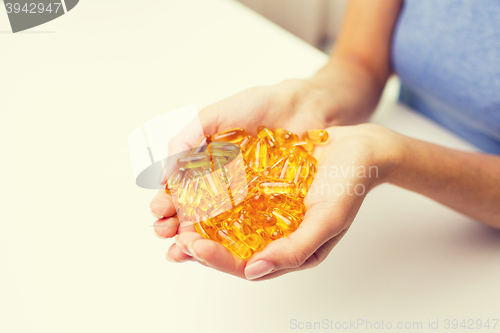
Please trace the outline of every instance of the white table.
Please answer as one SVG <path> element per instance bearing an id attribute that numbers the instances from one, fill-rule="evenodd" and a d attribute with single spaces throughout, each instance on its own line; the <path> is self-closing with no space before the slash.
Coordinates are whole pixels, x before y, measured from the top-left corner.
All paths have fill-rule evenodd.
<path id="1" fill-rule="evenodd" d="M 317 268 L 261 283 L 251 283 L 190 263 L 177 265 L 166 262 L 164 254 L 171 242 L 154 238 L 148 204 L 155 191 L 139 189 L 133 182 L 126 139 L 131 130 L 153 116 L 195 102 L 199 108 L 251 86 L 277 83 L 285 78 L 310 76 L 327 60 L 326 56 L 236 3 L 221 0 L 109 1 L 82 1 L 69 15 L 19 35 L 0 33 L 0 140 L 1 144 L 0 209 L 0 332 L 291 332 L 291 321 L 345 321 L 361 319 L 376 322 L 422 322 L 425 329 L 429 320 L 460 319 L 500 318 L 500 234 L 421 196 L 390 186 L 381 186 L 369 194 L 350 231 L 325 262 Z M 469 145 L 417 115 L 386 100 L 373 120 L 409 135 L 461 149 L 472 149 Z M 0 11 L 1 30 L 8 30 Z"/>

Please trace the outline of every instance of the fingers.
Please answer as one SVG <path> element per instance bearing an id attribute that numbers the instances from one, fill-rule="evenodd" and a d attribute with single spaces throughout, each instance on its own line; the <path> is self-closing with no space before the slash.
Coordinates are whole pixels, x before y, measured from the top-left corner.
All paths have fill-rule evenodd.
<path id="1" fill-rule="evenodd" d="M 318 204 L 309 208 L 303 221 L 297 230 L 287 237 L 279 239 L 271 243 L 262 251 L 257 253 L 249 260 L 245 270 L 246 279 L 258 279 L 271 273 L 275 273 L 284 270 L 291 270 L 303 269 L 316 266 L 321 261 L 313 257 L 307 266 L 306 262 L 321 246 L 334 237 L 342 232 L 344 227 L 343 223 L 334 223 L 340 219 L 330 205 L 323 206 Z"/>
<path id="2" fill-rule="evenodd" d="M 193 261 L 193 258 L 187 254 L 183 252 L 179 246 L 176 245 L 178 244 L 173 244 L 169 249 L 166 255 L 166 259 L 171 262 L 180 263 L 180 262 Z"/>
<path id="3" fill-rule="evenodd" d="M 176 209 L 171 196 L 166 193 L 165 190 L 160 189 L 156 195 L 152 200 L 150 204 L 150 208 L 152 213 L 156 218 L 161 219 L 165 217 L 170 217 L 176 214 Z"/>
<path id="4" fill-rule="evenodd" d="M 161 219 L 154 222 L 154 231 L 158 237 L 163 238 L 169 238 L 173 237 L 177 234 L 179 226 L 179 221 L 177 217 L 170 217 L 172 218 Z"/>
<path id="5" fill-rule="evenodd" d="M 228 250 L 222 245 L 213 241 L 205 239 L 199 234 L 191 232 L 185 232 L 178 236 L 177 240 L 185 250 L 197 260 L 214 269 L 243 278 L 245 277 L 244 274 L 245 261 L 237 257 Z"/>

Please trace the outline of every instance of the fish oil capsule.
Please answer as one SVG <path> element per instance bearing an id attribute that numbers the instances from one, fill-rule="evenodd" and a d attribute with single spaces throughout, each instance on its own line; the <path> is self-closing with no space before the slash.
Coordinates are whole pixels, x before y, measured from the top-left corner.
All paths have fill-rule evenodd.
<path id="1" fill-rule="evenodd" d="M 284 234 L 277 225 L 273 225 L 271 226 L 267 226 L 263 228 L 263 229 L 267 236 L 270 241 L 272 241 L 283 237 L 284 235 Z"/>
<path id="2" fill-rule="evenodd" d="M 260 182 L 258 185 L 259 189 L 266 195 L 277 194 L 296 195 L 296 184 L 292 182 L 286 181 L 275 181 L 265 180 L 267 181 Z"/>
<path id="3" fill-rule="evenodd" d="M 209 166 L 211 165 L 211 162 L 210 155 L 206 153 L 200 153 L 198 154 L 188 155 L 181 157 L 177 160 L 177 165 L 182 168 L 190 169 Z"/>
<path id="4" fill-rule="evenodd" d="M 263 172 L 264 176 L 270 178 L 275 178 L 280 179 L 281 174 L 284 166 L 286 162 L 287 158 L 285 155 L 284 157 L 282 157 L 278 160 L 271 166 L 267 167 Z"/>
<path id="5" fill-rule="evenodd" d="M 213 141 L 220 141 L 236 143 L 236 144 L 242 141 L 242 140 L 247 134 L 245 129 L 241 128 L 235 128 L 233 129 L 227 130 L 216 134 L 212 136 Z"/>
<path id="6" fill-rule="evenodd" d="M 239 144 L 241 151 L 245 151 L 252 142 L 255 141 L 255 138 L 250 135 L 246 135 Z"/>
<path id="7" fill-rule="evenodd" d="M 282 145 L 289 144 L 293 144 L 293 143 L 298 141 L 298 136 L 293 133 L 290 131 L 281 128 L 277 128 L 273 130 L 274 135 L 277 142 Z"/>
<path id="8" fill-rule="evenodd" d="M 184 175 L 182 179 L 178 189 L 176 193 L 176 198 L 177 202 L 181 205 L 185 205 L 187 201 L 187 190 L 192 179 L 191 176 L 190 170 L 187 170 Z"/>
<path id="9" fill-rule="evenodd" d="M 250 155 L 251 160 L 249 161 L 249 165 L 253 170 L 257 172 L 261 172 L 267 167 L 268 159 L 267 146 L 264 140 L 259 138 L 256 141 L 254 146 L 252 147 Z"/>
<path id="10" fill-rule="evenodd" d="M 277 222 L 276 221 L 276 226 L 285 234 L 289 234 L 297 229 L 299 224 L 298 219 L 297 219 L 283 210 L 278 208 L 274 208 L 273 210 L 272 208 L 272 213 L 275 217 Z"/>
<path id="11" fill-rule="evenodd" d="M 310 164 L 309 167 L 310 169 L 309 174 L 303 183 L 303 185 L 300 190 L 299 193 L 299 194 L 301 197 L 305 197 L 307 193 L 313 182 L 315 176 L 317 172 L 316 166 L 314 164 Z"/>
<path id="12" fill-rule="evenodd" d="M 311 143 L 317 145 L 321 144 L 325 144 L 328 140 L 329 139 L 329 135 L 327 131 L 317 129 L 319 130 L 310 130 L 303 134 L 303 140 Z"/>
<path id="13" fill-rule="evenodd" d="M 266 243 L 264 239 L 257 233 L 253 233 L 249 235 L 248 235 L 241 239 L 247 245 L 255 252 L 262 250 L 265 247 Z"/>
<path id="14" fill-rule="evenodd" d="M 312 157 L 303 147 L 299 146 L 293 146 L 288 152 L 288 154 L 302 159 L 307 159 L 309 155 L 310 156 Z"/>
<path id="15" fill-rule="evenodd" d="M 285 194 L 274 193 L 268 196 L 267 195 L 268 205 L 270 207 L 275 207 L 284 208 L 287 204 L 287 196 L 283 195 Z"/>
<path id="16" fill-rule="evenodd" d="M 272 226 L 276 224 L 277 223 L 276 218 L 272 215 L 266 212 L 262 211 L 248 211 L 248 216 L 250 217 L 252 224 L 255 228 L 270 226 Z"/>
<path id="17" fill-rule="evenodd" d="M 293 144 L 292 143 L 292 147 L 299 146 L 303 148 L 303 149 L 309 153 L 311 153 L 314 149 L 314 145 L 312 143 L 305 141 L 299 141 L 301 142 L 297 142 Z"/>
<path id="18" fill-rule="evenodd" d="M 225 229 L 219 229 L 216 233 L 216 237 L 219 242 L 228 249 L 236 255 L 242 259 L 248 259 L 252 254 L 252 250 L 244 243 L 236 237 L 232 235 Z"/>
<path id="19" fill-rule="evenodd" d="M 213 226 L 208 223 L 204 222 L 200 222 L 198 223 L 194 223 L 195 230 L 205 238 L 214 240 L 216 239 L 215 234 L 216 230 Z"/>
<path id="20" fill-rule="evenodd" d="M 229 142 L 213 142 L 209 144 L 208 148 L 210 153 L 212 157 L 219 157 L 226 158 L 229 160 L 233 160 L 240 153 L 240 149 L 239 146 L 233 143 Z"/>
<path id="21" fill-rule="evenodd" d="M 284 206 L 277 208 L 281 208 L 296 217 L 301 216 L 305 213 L 306 209 L 305 205 L 302 200 L 298 200 L 294 198 L 290 197 L 288 197 Z"/>
<path id="22" fill-rule="evenodd" d="M 252 209 L 257 210 L 264 210 L 265 208 L 266 203 L 266 199 L 264 195 L 260 194 L 261 195 L 257 194 L 258 195 L 252 195 L 247 201 L 247 203 Z"/>
<path id="23" fill-rule="evenodd" d="M 267 143 L 269 147 L 273 148 L 277 148 L 279 145 L 275 138 L 274 134 L 271 130 L 264 126 L 260 126 L 258 129 L 258 137 L 262 139 Z"/>
<path id="24" fill-rule="evenodd" d="M 208 145 L 212 142 L 212 138 L 210 135 L 207 135 L 203 136 L 193 149 L 192 148 L 191 154 L 196 154 L 201 153 L 207 150 Z"/>
<path id="25" fill-rule="evenodd" d="M 249 224 L 248 224 L 241 220 L 237 219 L 230 218 L 227 222 L 227 230 L 235 234 L 238 238 L 242 239 L 249 235 L 253 234 L 254 232 Z"/>
<path id="26" fill-rule="evenodd" d="M 171 176 L 167 182 L 165 189 L 166 193 L 172 195 L 172 191 L 176 192 L 174 191 L 177 186 L 182 180 L 184 176 L 185 171 L 186 170 L 182 168 L 177 170 L 171 175 Z"/>

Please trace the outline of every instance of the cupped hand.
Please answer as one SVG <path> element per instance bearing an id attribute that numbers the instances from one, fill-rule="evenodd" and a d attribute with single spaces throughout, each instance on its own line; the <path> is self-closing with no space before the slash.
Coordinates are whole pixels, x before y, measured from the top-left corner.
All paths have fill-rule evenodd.
<path id="1" fill-rule="evenodd" d="M 338 108 L 334 99 L 322 88 L 309 80 L 292 79 L 284 81 L 278 85 L 252 88 L 209 106 L 200 111 L 199 120 L 205 134 L 213 134 L 236 127 L 244 127 L 250 135 L 256 136 L 258 126 L 266 126 L 270 128 L 282 127 L 298 134 L 310 129 L 325 128 L 328 121 L 334 118 Z M 164 238 L 172 237 L 184 230 L 192 230 L 188 228 L 180 228 L 178 219 L 174 217 L 176 210 L 170 196 L 161 189 L 150 204 L 151 212 L 158 220 L 155 224 L 155 231 L 158 236 Z M 203 134 L 196 130 L 199 126 L 196 120 L 169 142 L 169 154 L 172 155 L 193 148 L 199 141 Z M 180 253 L 174 246 L 173 253 Z"/>
<path id="2" fill-rule="evenodd" d="M 167 255 L 168 260 L 180 262 L 194 259 L 211 268 L 243 278 L 254 280 L 262 280 L 277 277 L 286 273 L 314 267 L 323 261 L 348 230 L 356 215 L 367 193 L 377 185 L 386 181 L 394 173 L 401 158 L 404 145 L 399 135 L 381 126 L 370 124 L 353 126 L 333 127 L 327 129 L 330 136 L 330 143 L 326 146 L 316 148 L 315 154 L 318 159 L 318 173 L 305 199 L 307 210 L 303 221 L 297 230 L 287 237 L 273 241 L 262 251 L 256 253 L 246 261 L 237 257 L 220 244 L 204 238 L 195 232 L 183 232 L 177 237 L 175 245 L 171 247 Z"/>

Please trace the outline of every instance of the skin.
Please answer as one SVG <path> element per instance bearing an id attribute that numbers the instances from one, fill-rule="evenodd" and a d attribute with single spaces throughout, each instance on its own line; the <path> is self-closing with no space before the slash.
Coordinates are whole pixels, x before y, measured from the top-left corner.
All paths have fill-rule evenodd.
<path id="1" fill-rule="evenodd" d="M 287 237 L 272 242 L 262 251 L 256 253 L 246 261 L 238 258 L 218 243 L 202 238 L 191 225 L 180 225 L 170 196 L 161 190 L 151 202 L 152 213 L 159 219 L 155 222 L 155 233 L 162 238 L 176 237 L 176 243 L 168 249 L 167 259 L 174 262 L 197 261 L 203 265 L 240 277 L 256 281 L 274 278 L 287 273 L 314 267 L 321 263 L 349 229 L 367 193 L 379 184 L 388 183 L 422 194 L 494 228 L 500 227 L 500 156 L 457 151 L 407 137 L 378 125 L 363 124 L 373 111 L 391 71 L 389 58 L 391 37 L 401 4 L 399 0 L 352 0 L 348 6 L 342 31 L 330 61 L 313 77 L 307 80 L 287 80 L 275 86 L 253 88 L 201 110 L 200 119 L 205 133 L 212 134 L 234 127 L 244 127 L 254 136 L 257 127 L 261 125 L 286 128 L 300 134 L 311 128 L 326 128 L 330 135 L 329 145 L 316 148 L 315 156 L 318 160 L 319 171 L 305 200 L 307 210 L 304 220 L 296 231 Z M 348 172 L 331 175 L 332 167 L 345 168 L 362 168 L 377 167 L 377 176 L 365 177 Z M 189 130 L 171 142 L 171 149 L 185 149 L 196 144 L 200 137 L 189 135 Z M 363 193 L 355 194 L 354 189 L 364 189 Z M 340 195 L 332 189 L 344 189 Z"/>

